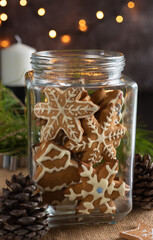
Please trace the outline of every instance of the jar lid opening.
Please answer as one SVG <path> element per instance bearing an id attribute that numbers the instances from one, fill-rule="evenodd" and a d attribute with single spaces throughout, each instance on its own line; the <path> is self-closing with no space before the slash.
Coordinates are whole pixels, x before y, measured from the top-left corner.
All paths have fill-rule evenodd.
<path id="1" fill-rule="evenodd" d="M 82 76 L 92 76 L 94 80 L 99 77 L 105 79 L 110 79 L 119 78 L 124 68 L 125 64 L 125 59 L 123 54 L 119 52 L 114 52 L 102 50 L 53 50 L 49 51 L 42 51 L 33 53 L 31 59 L 32 67 L 34 71 L 34 76 L 38 78 L 41 75 L 40 79 L 44 73 L 55 78 L 60 79 L 64 79 L 68 78 L 73 75 L 73 76 L 78 74 Z"/>
<path id="2" fill-rule="evenodd" d="M 124 60 L 124 56 L 123 53 L 119 52 L 108 51 L 104 50 L 51 50 L 47 51 L 42 51 L 36 52 L 32 54 L 32 59 L 35 58 L 49 59 L 52 58 L 62 58 L 75 57 L 79 57 L 87 59 L 98 59 L 109 60 L 113 60 L 117 59 Z"/>

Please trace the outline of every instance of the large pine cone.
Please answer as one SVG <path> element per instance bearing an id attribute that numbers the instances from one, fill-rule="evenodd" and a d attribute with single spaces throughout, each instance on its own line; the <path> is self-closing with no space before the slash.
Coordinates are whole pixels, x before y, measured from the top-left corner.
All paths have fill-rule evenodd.
<path id="1" fill-rule="evenodd" d="M 140 154 L 136 154 L 135 157 L 134 179 L 133 194 L 133 203 L 135 207 L 141 207 L 146 209 L 150 209 L 153 208 L 153 164 L 149 155 L 145 155 L 143 156 Z"/>
<path id="2" fill-rule="evenodd" d="M 46 207 L 41 206 L 42 200 L 41 194 L 39 192 L 35 193 L 37 188 L 35 182 L 28 176 L 24 177 L 21 173 L 18 175 L 13 175 L 11 181 L 6 180 L 6 185 L 7 183 L 8 188 L 3 188 L 3 194 L 0 198 L 0 235 L 3 239 L 12 240 L 21 240 L 37 239 L 44 235 L 48 230 L 48 223 L 47 218 L 48 216 L 45 211 Z"/>

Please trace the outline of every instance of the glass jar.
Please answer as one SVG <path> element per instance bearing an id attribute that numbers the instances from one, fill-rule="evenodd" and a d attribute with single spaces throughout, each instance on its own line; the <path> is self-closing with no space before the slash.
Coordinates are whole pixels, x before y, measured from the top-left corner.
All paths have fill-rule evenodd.
<path id="1" fill-rule="evenodd" d="M 43 202 L 48 204 L 48 211 L 50 215 L 50 226 L 78 224 L 116 223 L 130 212 L 132 208 L 132 196 L 133 164 L 135 144 L 136 113 L 137 101 L 137 84 L 122 73 L 125 63 L 124 55 L 122 53 L 97 50 L 76 50 L 72 51 L 43 51 L 32 54 L 32 63 L 33 71 L 26 73 L 28 115 L 29 137 L 29 155 L 30 173 L 36 181 L 43 197 Z"/>

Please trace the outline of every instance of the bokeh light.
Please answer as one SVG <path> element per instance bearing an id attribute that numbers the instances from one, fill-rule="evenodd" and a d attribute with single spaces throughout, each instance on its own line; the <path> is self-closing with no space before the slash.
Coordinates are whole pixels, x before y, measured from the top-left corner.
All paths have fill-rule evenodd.
<path id="1" fill-rule="evenodd" d="M 71 36 L 69 35 L 63 35 L 62 37 L 61 35 L 61 40 L 63 43 L 68 44 L 71 40 Z"/>
<path id="2" fill-rule="evenodd" d="M 49 32 L 49 36 L 52 38 L 54 38 L 58 35 L 57 34 L 55 30 L 50 30 Z"/>
<path id="3" fill-rule="evenodd" d="M 0 3 L 0 4 L 1 7 L 5 7 L 7 5 L 7 1 L 5 0 L 1 0 Z"/>
<path id="4" fill-rule="evenodd" d="M 120 15 L 119 14 L 116 18 L 116 22 L 118 23 L 122 23 L 123 21 L 123 17 Z"/>
<path id="5" fill-rule="evenodd" d="M 135 7 L 135 3 L 133 1 L 130 1 L 130 3 L 129 1 L 127 5 L 128 7 L 129 8 L 131 9 Z"/>
<path id="6" fill-rule="evenodd" d="M 40 16 L 44 16 L 45 14 L 45 9 L 43 8 L 39 8 L 38 11 L 38 15 Z"/>
<path id="7" fill-rule="evenodd" d="M 79 26 L 81 26 L 81 27 L 86 25 L 86 21 L 84 19 L 80 19 L 79 22 Z"/>
<path id="8" fill-rule="evenodd" d="M 2 48 L 6 48 L 10 45 L 10 41 L 8 40 L 2 40 L 1 42 L 1 46 Z"/>
<path id="9" fill-rule="evenodd" d="M 8 18 L 7 14 L 3 13 L 0 15 L 0 18 L 2 21 L 6 21 Z"/>
<path id="10" fill-rule="evenodd" d="M 27 5 L 27 1 L 25 0 L 20 0 L 20 5 L 24 7 L 25 6 Z"/>
<path id="11" fill-rule="evenodd" d="M 88 28 L 85 24 L 84 26 L 79 26 L 80 31 L 85 32 L 89 29 Z"/>
<path id="12" fill-rule="evenodd" d="M 104 17 L 104 13 L 101 11 L 97 11 L 96 15 L 97 19 L 103 19 Z"/>

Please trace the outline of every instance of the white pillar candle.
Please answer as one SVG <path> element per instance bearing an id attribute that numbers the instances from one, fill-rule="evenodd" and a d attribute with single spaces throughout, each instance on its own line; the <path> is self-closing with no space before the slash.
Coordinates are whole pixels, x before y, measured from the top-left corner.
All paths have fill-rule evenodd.
<path id="1" fill-rule="evenodd" d="M 21 43 L 16 43 L 7 48 L 1 50 L 1 78 L 3 85 L 7 86 L 18 87 L 25 86 L 25 73 L 30 70 L 31 70 L 30 58 L 32 53 L 36 51 L 34 48 L 28 46 Z"/>

